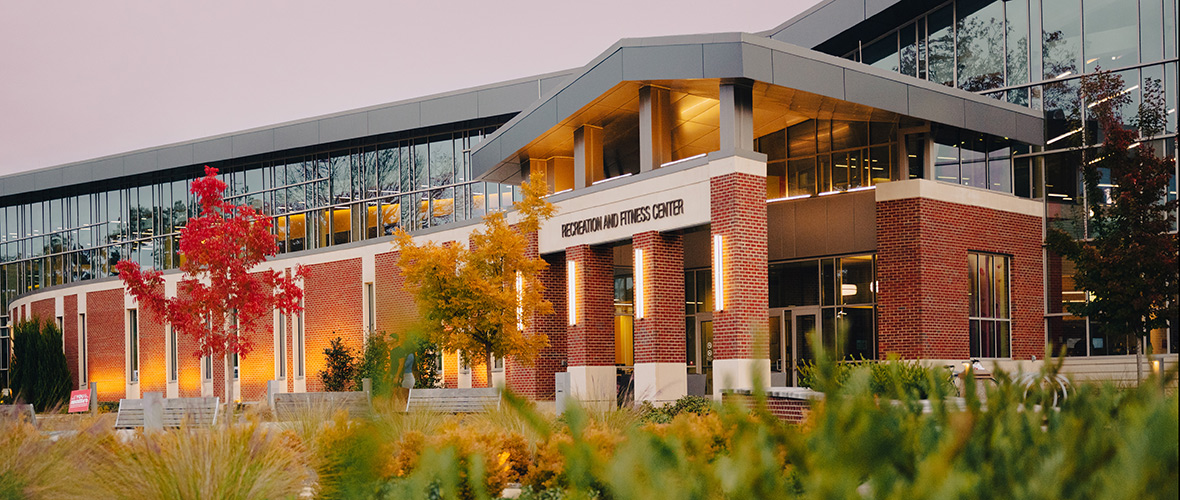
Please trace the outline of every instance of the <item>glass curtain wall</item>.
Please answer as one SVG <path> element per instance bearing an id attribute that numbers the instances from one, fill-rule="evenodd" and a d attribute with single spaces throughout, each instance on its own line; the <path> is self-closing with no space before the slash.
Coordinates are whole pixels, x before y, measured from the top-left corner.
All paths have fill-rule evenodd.
<path id="1" fill-rule="evenodd" d="M 219 165 L 221 179 L 227 184 L 226 199 L 234 204 L 247 205 L 273 218 L 280 254 L 390 236 L 398 227 L 411 231 L 482 217 L 488 212 L 509 209 L 520 192 L 514 186 L 472 181 L 470 170 L 470 152 L 493 128 L 480 128 L 258 161 L 228 162 Z M 202 169 L 193 166 L 180 176 L 167 172 L 142 177 L 144 184 L 84 192 L 76 191 L 49 199 L 0 205 L 0 306 L 4 310 L 15 296 L 50 286 L 113 276 L 117 261 L 130 258 L 146 268 L 169 269 L 180 266 L 179 231 L 200 210 L 188 187 Z"/>

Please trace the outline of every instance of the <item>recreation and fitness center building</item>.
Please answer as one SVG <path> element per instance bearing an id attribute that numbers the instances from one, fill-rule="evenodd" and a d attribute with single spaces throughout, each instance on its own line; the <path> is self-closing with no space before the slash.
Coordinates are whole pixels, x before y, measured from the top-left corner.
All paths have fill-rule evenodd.
<path id="1" fill-rule="evenodd" d="M 176 294 L 178 231 L 198 210 L 188 185 L 207 165 L 219 168 L 232 202 L 251 205 L 274 218 L 280 254 L 262 266 L 280 270 L 308 266 L 303 314 L 282 316 L 234 367 L 235 393 L 242 400 L 262 399 L 269 379 L 291 392 L 322 390 L 323 351 L 337 335 L 358 350 L 370 332 L 403 333 L 415 320 L 413 300 L 404 290 L 390 236 L 399 227 L 421 240 L 464 244 L 487 212 L 509 209 L 530 172 L 543 171 L 559 213 L 531 237 L 531 249 L 550 264 L 542 278 L 555 311 L 531 323 L 551 341 L 531 365 L 496 360 L 492 378 L 534 399 L 553 399 L 555 373 L 568 372 L 571 395 L 586 401 L 615 401 L 623 387 L 642 400 L 662 401 L 751 385 L 754 374 L 776 386 L 797 385 L 796 363 L 813 356 L 808 334 L 818 331 L 825 347 L 843 357 L 882 359 L 889 355 L 947 362 L 978 358 L 1027 367 L 1051 348 L 1079 373 L 1117 378 L 1130 369 L 1135 338 L 1069 314 L 1064 306 L 1088 297 L 1072 283 L 1072 265 L 1044 250 L 1045 231 L 1056 226 L 1087 237 L 1077 150 L 1084 136 L 1070 117 L 1087 109 L 1077 96 L 1081 77 L 1101 67 L 1121 75 L 1137 107 L 1146 79 L 1161 80 L 1166 98 L 1167 134 L 1151 140 L 1158 152 L 1175 156 L 1177 123 L 1177 4 L 1176 0 L 828 0 L 767 32 L 707 34 L 621 40 L 580 68 L 0 177 L 0 385 L 8 385 L 12 325 L 35 316 L 60 324 L 70 370 L 80 386 L 94 381 L 104 402 L 160 390 L 169 397 L 209 395 L 224 378 L 222 363 L 194 357 L 195 347 L 127 295 L 113 267 L 121 258 L 166 271 L 165 293 Z M 442 359 L 445 387 L 486 385 L 483 366 L 464 367 L 455 352 Z M 1174 317 L 1171 328 L 1151 333 L 1150 348 L 1164 363 L 1174 363 L 1180 342 Z"/>

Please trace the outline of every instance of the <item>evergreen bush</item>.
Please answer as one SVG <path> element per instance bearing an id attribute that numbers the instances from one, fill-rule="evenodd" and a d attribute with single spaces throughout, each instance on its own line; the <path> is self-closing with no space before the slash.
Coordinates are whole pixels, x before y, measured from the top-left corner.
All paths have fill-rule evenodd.
<path id="1" fill-rule="evenodd" d="M 330 341 L 330 348 L 324 349 L 325 361 L 325 368 L 319 372 L 325 391 L 334 392 L 354 390 L 353 381 L 356 370 L 356 360 L 351 348 L 344 345 L 340 336 Z"/>
<path id="2" fill-rule="evenodd" d="M 37 412 L 42 412 L 60 405 L 65 401 L 73 384 L 63 349 L 63 339 L 61 330 L 51 321 L 43 321 L 39 318 L 18 322 L 13 331 L 12 386 L 16 400 L 32 404 Z"/>

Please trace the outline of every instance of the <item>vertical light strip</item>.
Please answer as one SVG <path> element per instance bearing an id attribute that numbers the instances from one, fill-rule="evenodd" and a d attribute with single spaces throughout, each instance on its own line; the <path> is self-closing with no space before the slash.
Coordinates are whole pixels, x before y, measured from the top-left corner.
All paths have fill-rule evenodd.
<path id="1" fill-rule="evenodd" d="M 516 271 L 515 279 L 516 301 L 516 313 L 517 327 L 518 331 L 523 331 L 524 327 L 523 322 L 523 277 L 521 271 Z"/>
<path id="2" fill-rule="evenodd" d="M 572 260 L 567 260 L 567 304 L 568 324 L 572 326 L 577 324 L 577 282 L 576 261 Z"/>
<path id="3" fill-rule="evenodd" d="M 642 319 L 645 315 L 645 274 L 646 270 L 644 258 L 644 251 L 641 247 L 634 250 L 634 309 L 636 319 Z"/>
<path id="4" fill-rule="evenodd" d="M 723 262 L 723 236 L 716 233 L 713 237 L 713 261 L 712 265 L 713 275 L 714 301 L 715 306 L 714 310 L 719 311 L 724 310 L 725 288 Z"/>

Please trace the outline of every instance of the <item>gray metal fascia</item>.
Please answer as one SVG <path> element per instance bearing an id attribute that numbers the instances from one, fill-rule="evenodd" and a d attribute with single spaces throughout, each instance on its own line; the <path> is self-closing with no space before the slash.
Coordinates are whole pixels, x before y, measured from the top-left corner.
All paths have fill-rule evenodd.
<path id="1" fill-rule="evenodd" d="M 886 109 L 917 118 L 963 127 L 969 123 L 975 130 L 1032 144 L 1043 144 L 1043 133 L 1028 126 L 1029 120 L 1044 123 L 1040 112 L 980 95 L 857 63 L 758 35 L 739 33 L 714 34 L 620 40 L 589 63 L 579 72 L 516 116 L 482 142 L 472 153 L 473 177 L 484 178 L 515 159 L 504 156 L 515 154 L 540 134 L 578 111 L 571 106 L 560 107 L 555 122 L 547 105 L 560 101 L 564 92 L 577 87 L 579 80 L 594 80 L 600 71 L 617 72 L 615 66 L 603 67 L 603 63 L 618 55 L 633 54 L 649 49 L 673 46 L 699 45 L 702 53 L 720 50 L 741 58 L 740 62 L 716 67 L 734 74 L 708 74 L 712 78 L 747 78 L 789 88 L 794 88 L 874 107 Z M 892 89 L 892 97 L 899 97 L 902 90 L 906 90 L 907 100 L 884 105 L 874 93 L 873 88 Z M 916 94 L 934 94 L 939 100 L 951 103 L 951 109 L 933 108 L 909 96 Z M 839 82 L 828 82 L 822 89 L 804 80 L 815 74 L 839 75 Z M 774 60 L 788 60 L 801 67 L 786 71 L 775 71 Z M 645 80 L 678 79 L 677 75 L 644 74 Z M 627 79 L 621 72 L 609 80 L 608 88 Z M 963 116 L 970 109 L 984 111 L 969 121 Z M 578 95 L 574 101 L 584 104 L 597 97 Z M 767 58 L 765 52 L 756 48 L 769 49 L 771 57 Z M 1013 123 L 1024 123 L 1022 127 L 1013 127 Z M 853 92 L 849 92 L 849 85 L 855 85 Z"/>

